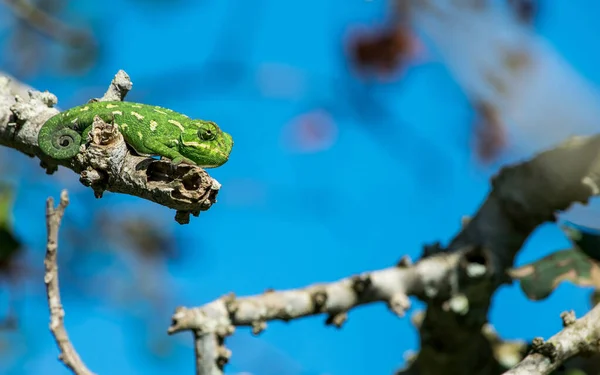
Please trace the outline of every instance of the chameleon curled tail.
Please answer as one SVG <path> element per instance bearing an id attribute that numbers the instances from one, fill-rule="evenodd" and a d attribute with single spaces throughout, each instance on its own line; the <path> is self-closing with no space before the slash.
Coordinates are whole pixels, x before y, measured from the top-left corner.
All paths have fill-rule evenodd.
<path id="1" fill-rule="evenodd" d="M 81 144 L 82 136 L 76 123 L 64 122 L 60 113 L 49 119 L 46 123 L 40 130 L 38 137 L 38 144 L 47 155 L 55 159 L 66 159 L 74 157 L 78 153 Z"/>

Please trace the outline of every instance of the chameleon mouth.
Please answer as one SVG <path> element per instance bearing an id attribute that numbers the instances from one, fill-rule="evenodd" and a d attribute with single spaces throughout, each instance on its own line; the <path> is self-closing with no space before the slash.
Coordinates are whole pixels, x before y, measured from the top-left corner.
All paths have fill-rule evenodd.
<path id="1" fill-rule="evenodd" d="M 204 168 L 215 168 L 225 164 L 228 160 L 233 147 L 233 140 L 231 135 L 223 132 L 221 138 L 216 140 L 212 144 L 192 142 L 183 142 L 183 145 L 188 146 L 194 146 L 206 149 L 211 145 L 210 154 L 201 156 L 206 161 L 199 164 Z"/>

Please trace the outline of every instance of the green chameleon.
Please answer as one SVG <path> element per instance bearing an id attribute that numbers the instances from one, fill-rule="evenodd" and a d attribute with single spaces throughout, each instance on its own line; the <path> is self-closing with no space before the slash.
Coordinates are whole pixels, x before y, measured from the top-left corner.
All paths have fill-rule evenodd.
<path id="1" fill-rule="evenodd" d="M 104 121 L 117 125 L 126 142 L 137 154 L 145 156 L 161 156 L 170 159 L 173 164 L 187 163 L 205 168 L 216 168 L 227 162 L 233 146 L 233 140 L 230 134 L 223 132 L 215 122 L 193 119 L 169 109 L 156 106 L 131 102 L 106 101 L 104 102 L 94 102 L 72 108 L 56 115 L 47 120 L 41 128 L 38 137 L 38 145 L 45 154 L 55 159 L 69 159 L 78 154 L 81 144 L 86 142 L 88 134 L 92 127 L 94 116 L 98 115 Z"/>

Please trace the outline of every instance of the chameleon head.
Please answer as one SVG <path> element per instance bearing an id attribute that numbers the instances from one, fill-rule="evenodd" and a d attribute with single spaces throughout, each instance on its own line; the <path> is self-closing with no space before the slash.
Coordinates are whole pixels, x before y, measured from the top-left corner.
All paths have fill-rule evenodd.
<path id="1" fill-rule="evenodd" d="M 218 167 L 227 162 L 233 146 L 233 140 L 231 135 L 222 131 L 215 122 L 207 121 L 197 120 L 192 127 L 187 128 L 181 133 L 179 146 L 181 154 L 193 161 L 199 166 L 205 168 L 213 168 Z"/>

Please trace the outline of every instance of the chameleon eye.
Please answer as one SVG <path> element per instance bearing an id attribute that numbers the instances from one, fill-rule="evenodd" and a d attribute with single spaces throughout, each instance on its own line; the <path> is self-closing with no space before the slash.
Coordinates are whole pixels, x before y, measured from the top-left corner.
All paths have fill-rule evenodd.
<path id="1" fill-rule="evenodd" d="M 200 139 L 206 141 L 211 141 L 215 139 L 217 135 L 217 129 L 214 125 L 209 123 L 206 123 L 201 125 L 199 130 L 197 134 Z"/>

